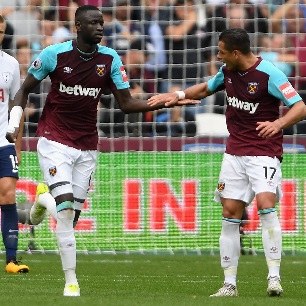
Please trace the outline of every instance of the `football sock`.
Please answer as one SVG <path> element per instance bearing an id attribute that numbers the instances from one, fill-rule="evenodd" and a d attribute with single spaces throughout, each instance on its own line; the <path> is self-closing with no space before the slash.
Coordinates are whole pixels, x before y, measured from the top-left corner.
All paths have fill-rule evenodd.
<path id="1" fill-rule="evenodd" d="M 282 236 L 280 223 L 275 208 L 270 209 L 260 210 L 259 213 L 262 225 L 262 241 L 265 255 L 269 271 L 268 277 L 273 276 L 278 276 L 279 278 L 280 272 L 280 268 L 282 249 Z"/>
<path id="2" fill-rule="evenodd" d="M 219 242 L 220 246 L 221 266 L 224 270 L 224 280 L 225 282 L 236 286 L 236 281 L 238 262 L 240 254 L 240 238 L 239 229 L 241 220 L 237 219 L 223 218 L 222 221 L 222 228 L 220 237 Z"/>
<path id="3" fill-rule="evenodd" d="M 6 263 L 9 263 L 11 261 L 16 261 L 16 256 L 18 244 L 18 216 L 17 214 L 16 203 L 12 204 L 1 205 L 1 229 L 3 241 L 6 251 Z"/>
<path id="4" fill-rule="evenodd" d="M 75 227 L 76 226 L 80 216 L 83 206 L 85 199 L 76 199 L 75 197 L 74 203 L 75 211 L 75 215 L 73 223 L 73 227 Z"/>
<path id="5" fill-rule="evenodd" d="M 75 228 L 78 222 L 81 212 L 81 210 L 75 209 L 75 216 L 73 222 L 73 227 Z"/>
<path id="6" fill-rule="evenodd" d="M 77 283 L 76 272 L 75 274 L 76 264 L 76 240 L 74 234 L 73 223 L 74 215 L 74 211 L 70 209 L 66 209 L 58 212 L 57 217 L 56 234 L 62 263 L 62 267 L 65 275 L 65 279 L 66 283 Z"/>
<path id="7" fill-rule="evenodd" d="M 56 204 L 55 200 L 49 192 L 45 192 L 47 193 L 40 194 L 38 200 L 39 205 L 40 205 L 46 208 L 52 217 L 57 221 L 57 215 Z M 75 227 L 78 221 L 81 212 L 81 208 L 79 211 L 77 208 L 75 210 L 75 215 L 73 223 L 73 227 Z M 79 202 L 74 202 L 75 207 L 77 207 L 75 204 Z M 80 207 L 82 207 L 83 203 L 81 203 Z"/>
<path id="8" fill-rule="evenodd" d="M 57 217 L 56 204 L 55 200 L 49 192 L 45 192 L 45 193 L 39 195 L 38 200 L 39 205 L 46 208 L 52 217 L 56 220 L 57 220 Z"/>

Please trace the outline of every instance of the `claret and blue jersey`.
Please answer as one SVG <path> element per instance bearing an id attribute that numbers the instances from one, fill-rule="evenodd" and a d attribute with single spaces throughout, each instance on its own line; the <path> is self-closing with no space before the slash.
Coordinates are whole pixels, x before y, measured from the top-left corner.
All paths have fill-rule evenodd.
<path id="1" fill-rule="evenodd" d="M 262 155 L 281 158 L 282 152 L 282 148 L 283 134 L 280 132 L 273 136 L 273 142 L 268 138 L 258 137 L 257 122 L 272 121 L 278 119 L 280 115 L 279 111 L 280 101 L 282 101 L 289 107 L 302 99 L 292 86 L 283 72 L 269 62 L 259 58 L 254 66 L 245 71 L 228 70 L 226 65 L 222 66 L 219 71 L 213 78 L 208 81 L 208 87 L 211 92 L 225 90 L 227 103 L 226 116 L 227 125 L 230 135 L 227 142 L 226 152 L 233 155 L 262 156 Z"/>
<path id="2" fill-rule="evenodd" d="M 94 150 L 97 148 L 98 136 L 96 125 L 97 121 L 97 108 L 99 100 L 104 91 L 109 89 L 113 91 L 130 88 L 126 73 L 120 58 L 116 51 L 105 46 L 97 45 L 97 50 L 91 54 L 86 54 L 78 50 L 75 41 L 68 41 L 63 43 L 49 46 L 42 51 L 38 57 L 32 64 L 28 72 L 34 76 L 37 80 L 41 80 L 49 76 L 51 80 L 51 88 L 46 100 L 42 115 L 39 122 L 37 132 L 37 136 L 43 136 L 49 139 L 83 150 Z"/>

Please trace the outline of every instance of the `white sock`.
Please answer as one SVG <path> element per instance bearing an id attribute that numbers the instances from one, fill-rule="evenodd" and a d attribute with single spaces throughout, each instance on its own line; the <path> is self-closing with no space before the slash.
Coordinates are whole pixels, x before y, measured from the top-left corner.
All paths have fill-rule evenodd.
<path id="1" fill-rule="evenodd" d="M 47 193 L 40 194 L 38 198 L 38 204 L 46 208 L 52 217 L 56 220 L 57 220 L 57 217 L 56 204 L 55 200 L 49 192 L 45 192 Z"/>
<path id="2" fill-rule="evenodd" d="M 239 230 L 240 220 L 234 219 L 222 219 L 222 228 L 220 237 L 219 242 L 220 246 L 221 266 L 224 270 L 225 282 L 236 286 L 236 281 L 238 262 L 240 255 L 240 237 Z"/>
<path id="3" fill-rule="evenodd" d="M 280 223 L 277 215 L 276 211 L 274 211 L 264 214 L 260 214 L 260 217 L 262 225 L 262 241 L 265 255 L 269 271 L 268 278 L 271 276 L 275 276 L 280 277 L 280 267 L 282 251 L 282 236 Z"/>
<path id="4" fill-rule="evenodd" d="M 75 271 L 76 267 L 76 242 L 73 228 L 74 210 L 68 209 L 58 212 L 56 230 L 56 234 L 62 263 L 62 267 L 65 274 L 65 279 L 66 283 L 77 283 L 77 279 Z"/>

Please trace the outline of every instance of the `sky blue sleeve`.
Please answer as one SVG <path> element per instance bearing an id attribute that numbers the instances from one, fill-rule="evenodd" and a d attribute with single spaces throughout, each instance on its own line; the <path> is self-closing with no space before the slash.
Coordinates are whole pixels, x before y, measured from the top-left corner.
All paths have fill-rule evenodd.
<path id="1" fill-rule="evenodd" d="M 116 53 L 114 53 L 114 59 L 112 63 L 111 72 L 111 77 L 118 90 L 125 89 L 129 88 L 130 87 L 127 75 L 122 62 L 118 54 Z"/>
<path id="2" fill-rule="evenodd" d="M 57 54 L 52 45 L 43 50 L 33 62 L 28 70 L 28 73 L 32 74 L 37 80 L 43 80 L 50 72 L 54 71 L 55 68 L 57 64 Z"/>
<path id="3" fill-rule="evenodd" d="M 218 87 L 222 86 L 224 83 L 224 75 L 222 67 L 221 66 L 217 74 L 207 82 L 208 86 L 208 90 L 212 92 L 214 92 L 216 91 Z"/>
<path id="4" fill-rule="evenodd" d="M 289 107 L 298 102 L 302 100 L 301 96 L 299 95 L 293 87 L 284 73 L 278 69 L 273 69 L 270 74 L 270 76 L 268 84 L 268 92 L 275 97 L 281 100 L 282 101 Z"/>

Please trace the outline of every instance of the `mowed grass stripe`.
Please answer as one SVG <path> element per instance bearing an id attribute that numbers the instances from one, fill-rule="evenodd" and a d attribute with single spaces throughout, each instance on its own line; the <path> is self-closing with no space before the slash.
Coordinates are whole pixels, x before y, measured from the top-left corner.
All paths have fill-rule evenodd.
<path id="1" fill-rule="evenodd" d="M 41 254 L 23 254 L 23 262 L 30 266 L 30 274 L 10 275 L 0 272 L 0 305 L 8 305 L 12 306 L 29 305 L 33 306 L 62 305 L 72 306 L 85 305 L 143 306 L 178 305 L 249 305 L 277 306 L 284 305 L 306 305 L 306 288 L 305 270 L 306 255 L 283 256 L 281 272 L 284 295 L 279 298 L 271 298 L 266 295 L 267 279 L 267 269 L 265 259 L 263 255 L 252 256 L 248 255 L 241 257 L 238 272 L 238 298 L 209 298 L 209 295 L 218 290 L 223 281 L 223 273 L 220 267 L 220 256 L 200 255 L 78 255 L 77 273 L 81 289 L 81 297 L 63 297 L 64 280 L 59 255 Z M 4 269 L 4 256 L 0 255 L 0 262 Z"/>

